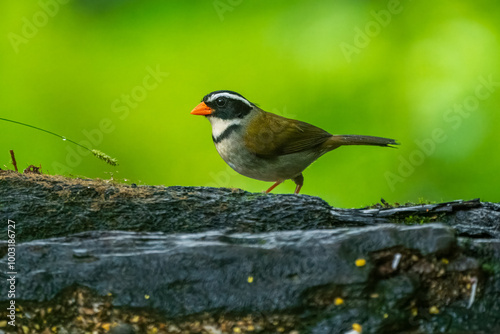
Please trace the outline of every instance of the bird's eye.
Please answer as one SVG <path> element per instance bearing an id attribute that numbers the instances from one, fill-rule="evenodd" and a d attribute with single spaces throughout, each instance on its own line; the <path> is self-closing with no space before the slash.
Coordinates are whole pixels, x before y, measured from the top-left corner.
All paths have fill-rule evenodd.
<path id="1" fill-rule="evenodd" d="M 226 99 L 225 99 L 221 97 L 222 98 L 218 98 L 216 101 L 216 103 L 218 107 L 222 107 L 225 106 L 226 102 Z"/>

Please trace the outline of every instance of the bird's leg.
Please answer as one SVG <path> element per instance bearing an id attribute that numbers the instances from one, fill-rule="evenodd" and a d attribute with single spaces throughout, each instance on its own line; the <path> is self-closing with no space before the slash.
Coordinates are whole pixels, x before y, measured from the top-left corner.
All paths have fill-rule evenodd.
<path id="1" fill-rule="evenodd" d="M 303 175 L 301 174 L 300 174 L 294 178 L 293 179 L 293 180 L 296 184 L 295 194 L 299 194 L 300 191 L 303 185 L 304 179 Z"/>
<path id="2" fill-rule="evenodd" d="M 274 183 L 266 192 L 266 193 L 270 193 L 273 189 L 283 182 L 284 181 L 278 181 Z"/>

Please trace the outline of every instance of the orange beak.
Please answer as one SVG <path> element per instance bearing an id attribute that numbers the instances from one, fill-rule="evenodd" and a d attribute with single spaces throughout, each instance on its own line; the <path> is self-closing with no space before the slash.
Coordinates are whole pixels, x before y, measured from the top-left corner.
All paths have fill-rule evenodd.
<path id="1" fill-rule="evenodd" d="M 212 114 L 213 110 L 213 109 L 209 107 L 203 102 L 202 102 L 194 108 L 191 112 L 191 114 L 196 115 L 208 115 Z"/>

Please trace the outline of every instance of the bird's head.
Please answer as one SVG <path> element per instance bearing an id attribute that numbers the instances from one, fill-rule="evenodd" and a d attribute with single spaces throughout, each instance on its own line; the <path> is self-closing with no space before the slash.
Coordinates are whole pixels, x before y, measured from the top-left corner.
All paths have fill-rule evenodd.
<path id="1" fill-rule="evenodd" d="M 203 115 L 209 118 L 217 118 L 223 120 L 236 120 L 245 118 L 256 106 L 241 95 L 235 92 L 227 90 L 219 90 L 207 94 L 199 105 L 191 111 L 191 114 L 196 115 Z"/>

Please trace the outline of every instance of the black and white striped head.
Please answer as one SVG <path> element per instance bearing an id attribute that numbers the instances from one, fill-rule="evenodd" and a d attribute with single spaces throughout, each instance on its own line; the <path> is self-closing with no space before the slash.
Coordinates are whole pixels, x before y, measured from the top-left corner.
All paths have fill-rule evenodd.
<path id="1" fill-rule="evenodd" d="M 252 117 L 247 117 L 257 107 L 246 99 L 241 95 L 235 92 L 226 90 L 219 90 L 206 95 L 203 100 L 196 108 L 191 111 L 191 114 L 198 115 L 203 115 L 207 117 L 212 126 L 212 136 L 214 143 L 218 144 L 241 132 L 244 125 Z"/>
<path id="2" fill-rule="evenodd" d="M 218 118 L 223 120 L 242 119 L 251 112 L 255 105 L 239 94 L 235 92 L 227 90 L 220 90 L 209 93 L 205 96 L 202 101 L 191 113 L 195 115 L 203 115 L 212 118 Z"/>

